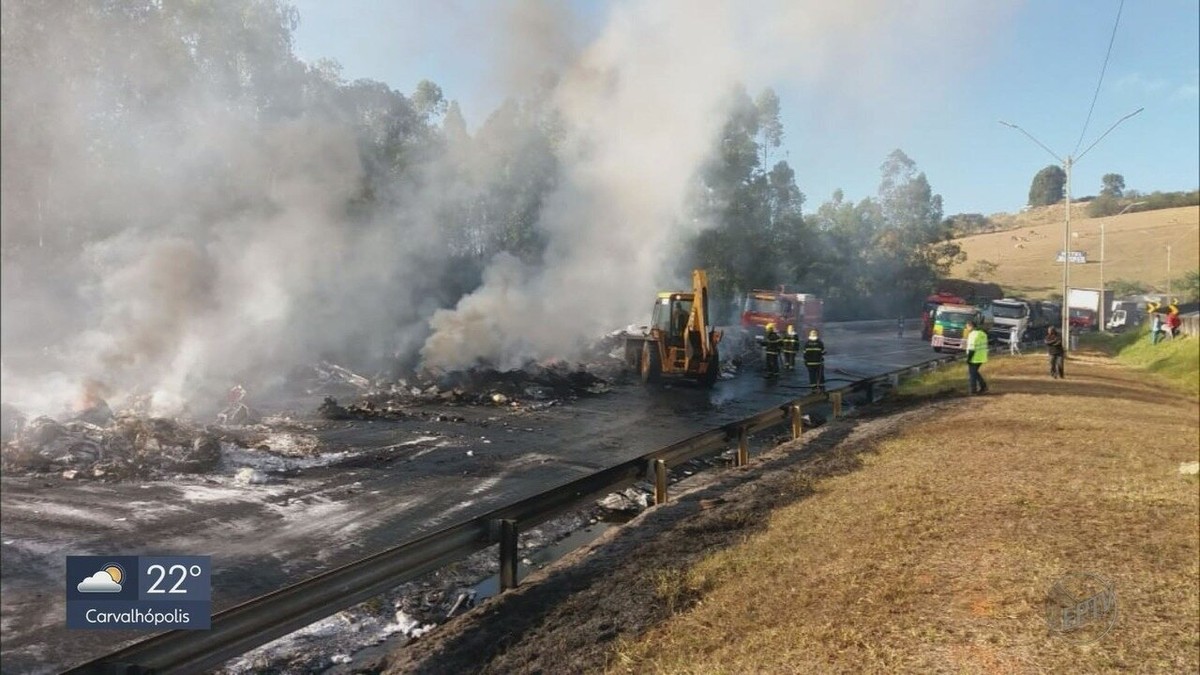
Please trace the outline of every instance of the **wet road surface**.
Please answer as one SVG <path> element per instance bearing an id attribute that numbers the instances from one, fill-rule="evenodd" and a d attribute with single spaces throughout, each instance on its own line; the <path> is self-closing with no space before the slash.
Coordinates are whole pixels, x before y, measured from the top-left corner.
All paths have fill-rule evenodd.
<path id="1" fill-rule="evenodd" d="M 232 479 L 233 466 L 216 474 L 147 482 L 104 483 L 41 477 L 0 477 L 0 631 L 2 672 L 52 672 L 99 656 L 145 634 L 65 630 L 64 575 L 65 555 L 212 555 L 214 612 L 402 542 L 709 429 L 809 393 L 803 368 L 772 383 L 749 371 L 708 390 L 684 384 L 646 388 L 633 383 L 614 386 L 611 393 L 542 409 L 447 407 L 444 411 L 465 421 L 436 422 L 428 418 L 330 423 L 316 432 L 330 463 L 314 466 L 296 462 L 273 473 L 277 482 L 245 486 Z M 831 389 L 845 384 L 833 378 L 867 377 L 934 358 L 927 343 L 886 333 L 829 332 L 825 337 L 829 350 L 827 369 Z"/>

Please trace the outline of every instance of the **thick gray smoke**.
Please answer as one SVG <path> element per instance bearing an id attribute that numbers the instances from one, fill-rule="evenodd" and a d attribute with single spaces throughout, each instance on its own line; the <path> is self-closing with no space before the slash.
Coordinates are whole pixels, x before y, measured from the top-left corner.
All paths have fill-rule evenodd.
<path id="1" fill-rule="evenodd" d="M 646 321 L 655 289 L 687 287 L 670 275 L 680 241 L 709 224 L 685 219 L 683 202 L 698 169 L 720 143 L 719 132 L 728 115 L 728 97 L 737 83 L 817 85 L 830 94 L 820 105 L 859 105 L 883 116 L 920 99 L 936 98 L 938 77 L 967 59 L 1015 2 L 966 7 L 966 3 L 920 2 L 899 3 L 883 0 L 832 3 L 820 1 L 648 0 L 614 3 L 598 37 L 563 70 L 554 97 L 566 129 L 563 181 L 543 211 L 541 225 L 550 238 L 544 266 L 529 270 L 507 256 L 493 262 L 482 288 L 431 318 L 433 332 L 421 350 L 427 364 L 459 368 L 480 360 L 514 366 L 529 358 L 566 354 L 607 328 Z"/>
<path id="2" fill-rule="evenodd" d="M 230 3 L 214 3 L 180 44 L 119 10 L 105 14 L 88 3 L 4 2 L 3 384 L 5 400 L 32 412 L 59 413 L 86 378 L 95 379 L 118 401 L 126 394 L 150 395 L 156 411 L 177 411 L 188 401 L 219 402 L 219 392 L 238 381 L 262 388 L 325 351 L 386 353 L 424 338 L 423 319 L 432 310 L 417 293 L 438 270 L 434 197 L 414 193 L 379 202 L 405 207 L 352 216 L 348 207 L 363 191 L 364 165 L 353 121 L 320 102 L 334 88 L 307 73 L 293 60 L 271 3 L 253 3 L 247 12 Z M 240 51 L 219 46 L 211 56 L 229 58 L 231 73 L 202 55 L 189 58 L 172 51 L 237 34 L 248 42 Z M 127 101 L 123 81 L 140 97 Z M 256 54 L 266 54 L 261 64 L 246 62 Z"/>
<path id="3" fill-rule="evenodd" d="M 382 356 L 418 350 L 431 366 L 514 365 L 529 357 L 568 356 L 601 331 L 645 320 L 654 290 L 685 281 L 671 276 L 683 237 L 707 225 L 683 218 L 683 205 L 697 170 L 719 143 L 729 95 L 739 81 L 752 86 L 816 83 L 869 111 L 885 111 L 936 93 L 926 84 L 978 47 L 1008 4 L 860 1 L 631 0 L 612 4 L 595 39 L 583 40 L 563 3 L 530 1 L 503 5 L 504 21 L 481 15 L 478 30 L 503 30 L 495 79 L 517 92 L 553 81 L 550 104 L 560 118 L 557 188 L 542 204 L 540 225 L 548 243 L 537 267 L 502 254 L 490 262 L 481 286 L 451 309 L 438 311 L 434 289 L 446 259 L 445 205 L 478 185 L 462 185 L 463 174 L 428 164 L 419 176 L 380 184 L 363 147 L 364 128 L 383 139 L 412 130 L 372 127 L 398 105 L 369 86 L 339 89 L 320 66 L 308 68 L 291 58 L 287 13 L 268 0 L 138 6 L 5 0 L 3 4 L 2 269 L 3 398 L 31 412 L 57 412 L 77 396 L 82 382 L 95 379 L 108 395 L 149 394 L 160 411 L 175 411 L 189 401 L 212 400 L 235 381 L 263 385 L 326 352 Z M 485 172 L 488 157 L 465 157 L 450 143 L 447 162 Z M 349 92 L 358 97 L 358 117 L 329 102 Z M 195 23 L 184 35 L 169 34 L 181 20 Z M 179 22 L 146 19 L 179 10 Z M 358 213 L 366 191 L 373 206 Z"/>

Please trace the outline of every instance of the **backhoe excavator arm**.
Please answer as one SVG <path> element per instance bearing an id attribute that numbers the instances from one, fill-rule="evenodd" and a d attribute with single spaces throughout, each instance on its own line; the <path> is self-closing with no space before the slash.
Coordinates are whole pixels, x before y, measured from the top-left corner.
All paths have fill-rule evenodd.
<path id="1" fill-rule="evenodd" d="M 701 269 L 695 269 L 692 274 L 693 288 L 693 298 L 691 314 L 688 324 L 688 332 L 694 331 L 699 333 L 699 342 L 701 354 L 701 360 L 707 360 L 714 350 L 710 337 L 708 291 L 707 276 L 705 271 Z"/>

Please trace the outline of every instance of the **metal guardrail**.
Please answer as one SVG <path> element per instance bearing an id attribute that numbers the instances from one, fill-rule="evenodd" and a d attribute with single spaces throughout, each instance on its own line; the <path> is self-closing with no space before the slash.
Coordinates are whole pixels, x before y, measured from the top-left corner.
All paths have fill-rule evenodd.
<path id="1" fill-rule="evenodd" d="M 897 318 L 890 319 L 833 322 L 824 322 L 823 327 L 827 329 L 836 329 L 873 330 L 885 331 L 897 329 Z M 909 335 L 914 331 L 920 332 L 922 324 L 922 317 L 904 317 L 904 332 Z"/>
<path id="2" fill-rule="evenodd" d="M 314 622 L 493 545 L 500 544 L 501 588 L 516 587 L 518 527 L 530 528 L 646 478 L 654 482 L 656 504 L 667 500 L 667 469 L 720 451 L 737 441 L 736 465 L 748 462 L 748 438 L 755 433 L 790 422 L 793 438 L 802 436 L 801 413 L 806 407 L 831 402 L 835 418 L 841 415 L 842 399 L 846 390 L 871 392 L 877 383 L 897 384 L 903 376 L 920 372 L 926 366 L 959 360 L 962 355 L 947 355 L 923 363 L 856 381 L 833 392 L 812 394 L 694 436 L 421 537 L 353 563 L 329 571 L 214 614 L 209 631 L 169 631 L 71 669 L 68 673 L 110 674 L 189 673 L 211 668 Z"/>
<path id="3" fill-rule="evenodd" d="M 1200 336 L 1200 313 L 1181 314 L 1180 334 L 1187 335 L 1194 337 Z"/>

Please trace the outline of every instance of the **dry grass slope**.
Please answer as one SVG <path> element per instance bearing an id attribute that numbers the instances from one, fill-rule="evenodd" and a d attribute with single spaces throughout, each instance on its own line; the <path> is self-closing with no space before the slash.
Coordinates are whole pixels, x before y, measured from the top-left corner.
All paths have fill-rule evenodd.
<path id="1" fill-rule="evenodd" d="M 1044 357 L 996 359 L 988 367 L 993 395 L 972 399 L 941 399 L 940 411 L 880 442 L 862 470 L 818 482 L 815 495 L 773 512 L 769 528 L 748 538 L 744 545 L 714 553 L 695 565 L 677 582 L 702 598 L 667 623 L 620 647 L 613 672 L 719 673 L 886 672 L 1197 672 L 1200 668 L 1200 495 L 1196 475 L 1180 475 L 1180 462 L 1197 461 L 1198 408 L 1194 398 L 1165 390 L 1103 356 L 1072 357 L 1064 382 L 1048 379 Z M 1114 582 L 1119 610 L 1116 626 L 1096 642 L 1081 647 L 1049 632 L 1042 614 L 1046 593 L 1060 576 L 1073 571 L 1096 573 Z M 938 384 L 965 390 L 964 374 Z"/>
<path id="2" fill-rule="evenodd" d="M 1171 275 L 1176 278 L 1200 266 L 1200 207 L 1195 206 L 1135 213 L 1100 219 L 1085 218 L 1085 205 L 1072 209 L 1072 250 L 1087 251 L 1089 263 L 1071 266 L 1071 286 L 1098 287 L 1100 283 L 1101 223 L 1105 223 L 1105 280 L 1139 280 L 1166 290 L 1166 246 L 1172 245 Z M 987 260 L 999 265 L 993 278 L 984 280 L 997 282 L 1009 294 L 1044 298 L 1061 291 L 1062 267 L 1055 262 L 1056 253 L 1063 248 L 1064 207 L 1059 205 L 1035 210 L 1016 216 L 994 217 L 1017 229 L 971 236 L 957 240 L 968 254 L 968 261 L 953 270 L 954 277 L 964 277 L 976 261 Z"/>

